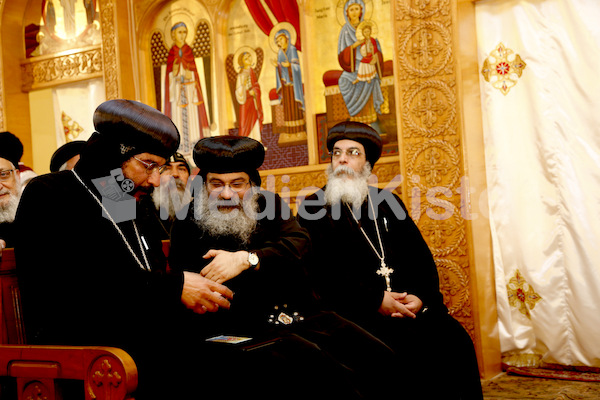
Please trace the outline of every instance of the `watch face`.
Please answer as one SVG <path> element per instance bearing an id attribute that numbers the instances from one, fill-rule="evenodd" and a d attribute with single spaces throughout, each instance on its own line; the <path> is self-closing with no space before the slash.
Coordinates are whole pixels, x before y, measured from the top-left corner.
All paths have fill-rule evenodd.
<path id="1" fill-rule="evenodd" d="M 248 259 L 248 260 L 251 265 L 251 266 L 255 266 L 258 264 L 259 260 L 259 259 L 256 253 L 250 253 Z"/>

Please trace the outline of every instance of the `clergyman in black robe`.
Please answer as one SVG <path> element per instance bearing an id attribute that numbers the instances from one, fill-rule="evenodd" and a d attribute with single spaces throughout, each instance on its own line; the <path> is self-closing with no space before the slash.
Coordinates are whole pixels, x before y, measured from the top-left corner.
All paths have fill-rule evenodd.
<path id="1" fill-rule="evenodd" d="M 197 274 L 166 271 L 166 260 L 158 232 L 149 225 L 143 214 L 136 215 L 137 203 L 160 183 L 160 168 L 179 145 L 179 133 L 170 119 L 155 109 L 138 102 L 127 100 L 110 100 L 99 105 L 94 114 L 95 132 L 82 150 L 80 159 L 73 171 L 62 171 L 37 177 L 28 184 L 23 194 L 16 218 L 18 233 L 15 249 L 27 339 L 29 344 L 84 345 L 112 346 L 123 349 L 132 356 L 138 369 L 138 390 L 135 394 L 136 399 L 175 398 L 186 388 L 185 371 L 179 368 L 186 355 L 185 347 L 178 339 L 179 316 L 189 308 L 201 313 L 227 308 L 232 294 L 230 290 Z"/>
<path id="2" fill-rule="evenodd" d="M 333 127 L 328 134 L 327 144 L 332 156 L 332 162 L 327 171 L 328 179 L 327 186 L 305 198 L 297 211 L 300 224 L 309 230 L 313 245 L 312 259 L 306 265 L 315 293 L 325 309 L 333 310 L 369 331 L 397 352 L 397 364 L 403 367 L 402 375 L 382 374 L 383 381 L 396 387 L 398 395 L 409 398 L 482 399 L 482 393 L 476 357 L 472 341 L 465 330 L 448 312 L 439 289 L 439 280 L 433 256 L 414 222 L 410 218 L 402 201 L 390 191 L 377 189 L 368 185 L 372 167 L 381 155 L 382 143 L 378 133 L 368 125 L 356 122 L 342 122 Z"/>

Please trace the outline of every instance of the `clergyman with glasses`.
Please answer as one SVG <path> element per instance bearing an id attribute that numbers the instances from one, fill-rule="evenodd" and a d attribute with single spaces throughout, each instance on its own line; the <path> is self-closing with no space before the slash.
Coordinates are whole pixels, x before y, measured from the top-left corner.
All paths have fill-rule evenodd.
<path id="1" fill-rule="evenodd" d="M 162 398 L 182 398 L 187 387 L 178 361 L 186 351 L 176 336 L 178 316 L 189 309 L 197 313 L 206 313 L 228 308 L 232 292 L 226 287 L 192 272 L 168 271 L 158 231 L 150 226 L 142 214 L 122 221 L 107 210 L 101 193 L 91 181 L 108 176 L 120 168 L 126 191 L 137 203 L 159 185 L 161 172 L 166 161 L 178 148 L 180 138 L 176 127 L 170 119 L 152 107 L 132 100 L 110 100 L 99 105 L 94 114 L 93 120 L 96 131 L 87 142 L 74 169 L 40 176 L 31 181 L 24 190 L 16 219 L 18 233 L 15 248 L 28 344 L 102 345 L 122 348 L 132 356 L 137 366 L 139 377 L 135 399 Z"/>
<path id="2" fill-rule="evenodd" d="M 202 348 L 202 357 L 209 359 L 215 371 L 227 371 L 227 375 L 217 374 L 210 376 L 211 386 L 203 385 L 203 395 L 232 398 L 257 396 L 264 399 L 385 398 L 387 386 L 380 383 L 379 371 L 370 367 L 375 363 L 382 365 L 391 364 L 393 357 L 389 348 L 355 325 L 333 313 L 323 313 L 314 307 L 301 264 L 310 248 L 310 240 L 306 230 L 300 226 L 286 203 L 275 194 L 260 188 L 261 180 L 258 170 L 264 161 L 265 149 L 261 143 L 249 137 L 229 136 L 202 138 L 195 146 L 193 157 L 204 185 L 195 189 L 193 208 L 188 209 L 187 219 L 173 221 L 169 264 L 171 268 L 198 272 L 204 277 L 226 285 L 235 293 L 230 309 L 203 315 L 188 314 L 187 327 L 181 334 L 182 341 L 198 343 Z M 241 337 L 250 339 L 236 346 L 212 341 L 233 341 Z"/>
<path id="3" fill-rule="evenodd" d="M 334 311 L 364 328 L 392 348 L 398 354 L 396 364 L 402 368 L 401 375 L 388 375 L 390 382 L 405 382 L 394 386 L 395 398 L 444 399 L 482 399 L 482 395 L 477 362 L 472 341 L 463 327 L 449 314 L 440 291 L 437 269 L 431 252 L 400 198 L 390 191 L 369 185 L 372 169 L 382 154 L 382 141 L 377 131 L 368 125 L 351 120 L 334 125 L 328 133 L 327 146 L 331 153 L 331 163 L 326 171 L 328 180 L 326 186 L 306 198 L 298 208 L 299 223 L 309 230 L 313 245 L 311 261 L 306 263 L 308 273 L 322 308 Z"/>
<path id="4" fill-rule="evenodd" d="M 23 146 L 21 142 L 15 135 L 10 132 L 0 132 L 0 255 L 2 248 L 13 247 L 14 233 L 15 227 L 14 222 L 21 193 L 21 187 L 19 167 L 19 161 L 23 153 Z"/>

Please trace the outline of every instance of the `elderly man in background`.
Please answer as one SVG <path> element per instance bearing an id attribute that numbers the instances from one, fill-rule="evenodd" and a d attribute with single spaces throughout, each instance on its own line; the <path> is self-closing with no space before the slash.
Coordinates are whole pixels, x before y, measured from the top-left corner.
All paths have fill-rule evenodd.
<path id="1" fill-rule="evenodd" d="M 13 134 L 9 132 L 0 132 L 0 253 L 2 248 L 13 247 L 14 233 L 15 228 L 14 222 L 21 193 L 21 187 L 19 166 L 19 161 L 23 153 L 23 147 L 21 141 Z"/>
<path id="2" fill-rule="evenodd" d="M 191 170 L 188 162 L 184 156 L 179 152 L 175 152 L 167 161 L 164 169 L 161 174 L 160 186 L 153 191 L 152 197 L 156 218 L 162 232 L 161 236 L 164 241 L 170 239 L 172 225 L 182 207 L 188 206 L 191 199 L 191 191 L 188 187 L 188 181 L 190 181 Z M 185 217 L 182 214 L 181 218 Z"/>

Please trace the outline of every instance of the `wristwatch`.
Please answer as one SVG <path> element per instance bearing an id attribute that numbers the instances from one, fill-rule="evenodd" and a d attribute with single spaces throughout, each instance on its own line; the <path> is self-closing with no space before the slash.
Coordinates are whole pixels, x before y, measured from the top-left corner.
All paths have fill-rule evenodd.
<path id="1" fill-rule="evenodd" d="M 255 269 L 258 265 L 260 260 L 259 259 L 258 255 L 254 252 L 250 252 L 248 256 L 248 260 L 251 269 Z"/>

